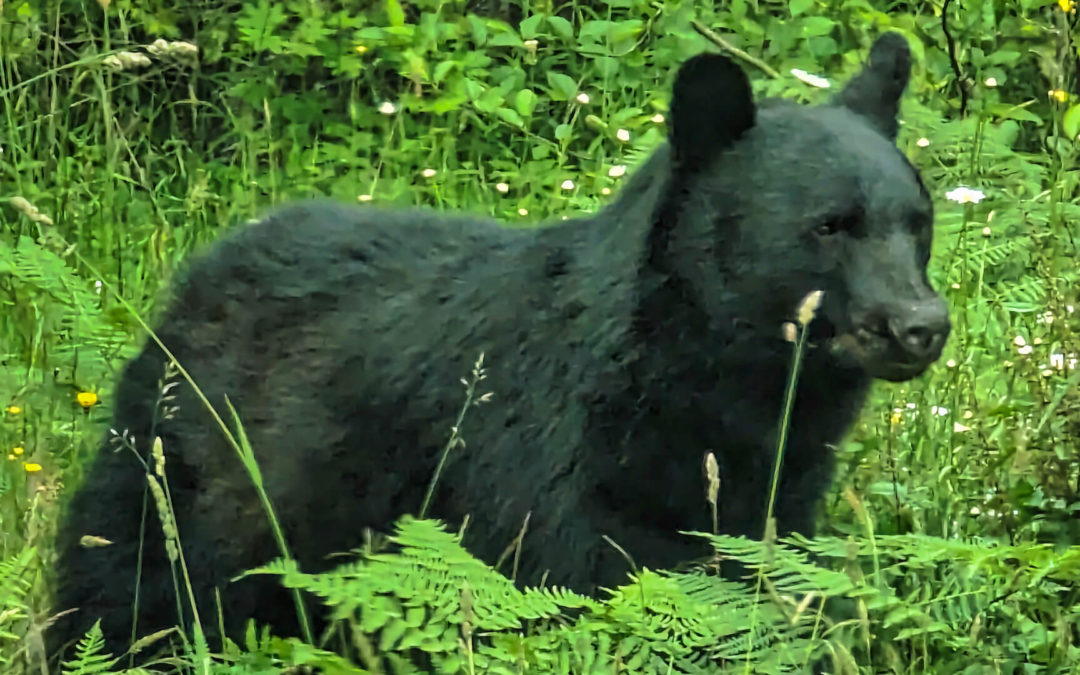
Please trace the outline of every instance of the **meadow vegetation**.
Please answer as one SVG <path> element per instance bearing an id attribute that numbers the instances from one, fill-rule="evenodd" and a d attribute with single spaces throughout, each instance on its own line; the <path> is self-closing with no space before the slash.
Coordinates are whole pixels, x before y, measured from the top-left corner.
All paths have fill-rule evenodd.
<path id="1" fill-rule="evenodd" d="M 146 336 L 131 311 L 149 319 L 184 257 L 272 205 L 312 196 L 391 205 L 423 205 L 495 215 L 514 228 L 594 210 L 664 136 L 668 78 L 681 61 L 708 48 L 740 53 L 758 94 L 819 103 L 856 71 L 874 37 L 888 29 L 907 36 L 915 59 L 898 144 L 922 172 L 938 206 L 932 277 L 949 301 L 955 326 L 944 356 L 927 375 L 904 385 L 881 384 L 839 453 L 837 476 L 819 539 L 758 543 L 714 536 L 716 549 L 762 571 L 760 583 L 720 582 L 700 574 L 663 575 L 651 570 L 609 597 L 587 598 L 554 589 L 523 592 L 467 556 L 438 524 L 406 519 L 396 537 L 406 556 L 380 554 L 327 575 L 308 576 L 279 561 L 262 570 L 320 598 L 342 622 L 320 646 L 259 635 L 212 658 L 199 644 L 159 668 L 188 672 L 279 672 L 284 666 L 317 665 L 327 672 L 715 672 L 719 664 L 744 672 L 796 672 L 821 657 L 833 672 L 958 673 L 1067 673 L 1080 668 L 1080 352 L 1077 247 L 1080 133 L 1076 7 L 1070 0 L 913 1 L 862 0 L 594 1 L 469 4 L 436 0 L 363 2 L 364 9 L 327 0 L 217 0 L 180 5 L 159 0 L 8 0 L 0 4 L 0 464 L 0 671 L 39 672 L 40 632 L 48 621 L 56 510 L 107 430 L 112 390 L 121 365 Z M 92 636 L 65 672 L 118 672 L 126 665 L 99 653 Z M 835 598 L 852 604 L 852 619 L 837 621 L 824 608 Z"/>

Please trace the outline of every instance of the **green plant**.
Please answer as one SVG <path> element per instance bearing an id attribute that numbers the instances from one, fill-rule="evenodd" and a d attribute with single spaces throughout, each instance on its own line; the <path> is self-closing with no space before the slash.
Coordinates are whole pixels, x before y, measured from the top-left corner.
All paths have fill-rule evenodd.
<path id="1" fill-rule="evenodd" d="M 325 0 L 272 2 L 221 0 L 183 7 L 157 0 L 74 3 L 67 0 L 8 0 L 0 8 L 0 337 L 0 500 L 0 554 L 44 581 L 0 598 L 1 629 L 19 637 L 46 619 L 56 496 L 79 482 L 82 464 L 98 445 L 117 368 L 141 334 L 124 306 L 96 284 L 109 284 L 139 315 L 149 315 L 172 272 L 188 253 L 271 203 L 308 196 L 486 211 L 515 226 L 592 209 L 664 135 L 664 82 L 675 63 L 713 45 L 692 28 L 693 19 L 764 64 L 754 88 L 766 95 L 821 102 L 831 93 L 793 78 L 792 68 L 841 80 L 853 71 L 875 33 L 898 29 L 909 38 L 916 62 L 899 145 L 921 169 L 938 204 L 938 233 L 932 276 L 951 302 L 956 328 L 941 365 L 917 383 L 880 387 L 841 452 L 824 532 L 840 538 L 789 544 L 845 569 L 867 609 L 864 617 L 829 628 L 826 641 L 812 643 L 835 656 L 834 670 L 880 667 L 898 672 L 995 672 L 1032 666 L 1064 673 L 1076 663 L 1077 621 L 1072 593 L 1080 471 L 1075 220 L 1077 215 L 1077 14 L 1071 1 L 899 2 L 876 0 L 699 3 L 671 0 L 524 4 L 519 13 L 498 5 L 477 16 L 460 3 L 379 1 L 362 12 Z M 546 641 L 504 633 L 475 638 L 474 658 L 504 665 L 520 644 L 588 669 L 614 654 L 647 655 L 640 663 L 693 664 L 685 642 L 661 640 L 595 601 Z M 268 672 L 282 662 L 355 669 L 323 651 L 255 634 L 231 653 L 231 672 Z M 784 545 L 763 549 L 716 540 L 728 555 L 766 555 L 838 592 L 808 567 L 788 566 Z M 18 639 L 0 640 L 4 669 L 23 669 L 28 651 Z M 808 598 L 777 580 L 772 613 Z M 959 184 L 980 189 L 986 198 L 959 206 L 944 196 Z M 641 585 L 671 593 L 669 576 L 647 574 Z M 83 407 L 74 394 L 89 392 L 105 404 Z"/>

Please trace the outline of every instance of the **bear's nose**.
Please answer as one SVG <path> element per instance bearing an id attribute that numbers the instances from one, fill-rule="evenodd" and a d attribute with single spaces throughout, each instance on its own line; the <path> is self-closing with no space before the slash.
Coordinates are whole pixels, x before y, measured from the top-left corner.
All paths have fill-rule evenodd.
<path id="1" fill-rule="evenodd" d="M 921 361 L 931 361 L 936 359 L 940 354 L 951 328 L 947 307 L 942 300 L 937 298 L 908 305 L 903 312 L 894 315 L 888 322 L 889 332 L 898 345 L 910 356 Z"/>

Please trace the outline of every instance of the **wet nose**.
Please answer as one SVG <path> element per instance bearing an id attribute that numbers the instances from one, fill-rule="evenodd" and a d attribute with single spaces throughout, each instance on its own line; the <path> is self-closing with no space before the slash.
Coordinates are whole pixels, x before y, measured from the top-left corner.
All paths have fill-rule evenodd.
<path id="1" fill-rule="evenodd" d="M 951 327 L 946 305 L 939 298 L 910 305 L 903 312 L 889 320 L 888 325 L 890 333 L 898 345 L 913 358 L 928 361 L 936 359 L 940 354 Z"/>

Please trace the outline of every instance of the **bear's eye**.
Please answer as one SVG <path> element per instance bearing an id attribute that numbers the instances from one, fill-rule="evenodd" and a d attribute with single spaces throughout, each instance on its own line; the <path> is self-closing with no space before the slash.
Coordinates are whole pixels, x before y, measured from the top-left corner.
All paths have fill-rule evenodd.
<path id="1" fill-rule="evenodd" d="M 837 215 L 830 217 L 817 225 L 814 230 L 815 234 L 822 237 L 832 236 L 841 233 L 852 234 L 858 229 L 862 221 L 862 217 L 860 212 L 856 210 L 846 213 Z"/>
<path id="2" fill-rule="evenodd" d="M 824 237 L 834 235 L 836 232 L 834 221 L 830 220 L 820 224 L 814 229 L 816 235 Z"/>

